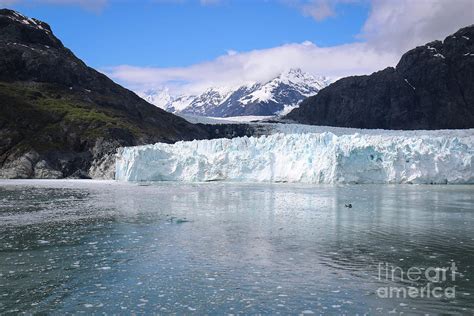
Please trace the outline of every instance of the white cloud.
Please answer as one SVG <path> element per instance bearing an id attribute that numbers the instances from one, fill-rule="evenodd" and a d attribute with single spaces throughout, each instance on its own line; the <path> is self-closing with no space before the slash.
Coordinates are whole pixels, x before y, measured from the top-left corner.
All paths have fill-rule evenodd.
<path id="1" fill-rule="evenodd" d="M 134 89 L 141 89 L 167 85 L 172 91 L 181 92 L 198 92 L 210 86 L 232 86 L 247 82 L 264 81 L 289 68 L 301 68 L 311 73 L 335 77 L 368 73 L 394 63 L 398 56 L 390 53 L 380 53 L 364 43 L 351 44 L 324 48 L 318 47 L 309 41 L 299 44 L 290 44 L 268 49 L 256 50 L 242 53 L 232 52 L 222 56 L 212 61 L 193 65 L 188 67 L 167 68 L 135 67 L 127 65 L 104 69 L 107 74 Z"/>
<path id="2" fill-rule="evenodd" d="M 317 21 L 321 21 L 325 19 L 336 15 L 335 14 L 333 4 L 326 0 L 314 0 L 307 3 L 301 4 L 301 9 L 304 14 L 312 17 Z"/>
<path id="3" fill-rule="evenodd" d="M 238 52 L 234 50 L 227 50 L 227 55 L 233 56 L 234 55 L 238 54 Z"/>
<path id="4" fill-rule="evenodd" d="M 403 52 L 414 47 L 436 39 L 441 39 L 460 28 L 473 22 L 473 0 L 454 0 L 450 1 L 438 0 L 373 0 L 370 14 L 359 35 L 364 42 L 321 48 L 308 41 L 284 45 L 277 47 L 246 52 L 238 52 L 231 50 L 214 60 L 185 67 L 166 68 L 136 67 L 125 65 L 103 69 L 107 74 L 129 87 L 137 90 L 154 87 L 166 86 L 176 92 L 198 92 L 210 86 L 231 86 L 246 82 L 267 80 L 278 73 L 292 67 L 299 67 L 311 73 L 337 77 L 352 75 L 367 74 L 396 64 Z"/>
<path id="5" fill-rule="evenodd" d="M 280 0 L 282 3 L 295 8 L 299 10 L 303 15 L 311 17 L 318 22 L 320 22 L 326 19 L 333 17 L 337 15 L 336 8 L 338 4 L 343 3 L 351 3 L 364 2 L 368 0 Z"/>
<path id="6" fill-rule="evenodd" d="M 360 36 L 378 49 L 380 49 L 403 52 L 417 46 L 436 39 L 443 39 L 448 35 L 454 32 L 461 27 L 471 25 L 474 21 L 474 1 L 470 0 L 396 0 L 377 0 L 372 2 L 371 12 L 367 20 L 364 25 Z"/>

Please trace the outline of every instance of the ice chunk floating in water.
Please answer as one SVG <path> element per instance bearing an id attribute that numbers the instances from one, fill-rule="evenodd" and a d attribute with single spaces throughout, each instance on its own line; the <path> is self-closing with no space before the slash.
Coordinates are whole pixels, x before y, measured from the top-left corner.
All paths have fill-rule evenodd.
<path id="1" fill-rule="evenodd" d="M 173 144 L 158 143 L 154 145 L 120 148 L 116 162 L 116 179 L 132 181 L 198 181 L 287 182 L 320 183 L 474 183 L 474 136 L 461 137 L 445 136 L 435 137 L 428 135 L 414 137 L 395 135 L 362 135 L 358 134 L 337 136 L 332 133 L 310 133 L 306 134 L 276 134 L 268 136 L 192 141 Z"/>

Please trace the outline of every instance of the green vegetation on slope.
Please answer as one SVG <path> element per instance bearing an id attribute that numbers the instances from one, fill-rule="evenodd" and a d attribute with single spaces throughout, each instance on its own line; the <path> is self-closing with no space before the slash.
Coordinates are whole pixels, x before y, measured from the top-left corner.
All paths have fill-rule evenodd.
<path id="1" fill-rule="evenodd" d="M 40 84 L 12 83 L 0 82 L 0 129 L 9 131 L 8 135 L 4 135 L 0 141 L 0 155 L 4 157 L 13 151 L 23 152 L 31 148 L 35 149 L 39 153 L 51 150 L 58 150 L 63 151 L 68 150 L 81 151 L 101 137 L 105 139 L 112 138 L 111 133 L 119 133 L 132 141 L 139 138 L 143 135 L 142 131 L 119 111 L 78 100 L 77 91 L 61 89 L 53 85 Z M 82 98 L 87 91 L 79 93 Z"/>

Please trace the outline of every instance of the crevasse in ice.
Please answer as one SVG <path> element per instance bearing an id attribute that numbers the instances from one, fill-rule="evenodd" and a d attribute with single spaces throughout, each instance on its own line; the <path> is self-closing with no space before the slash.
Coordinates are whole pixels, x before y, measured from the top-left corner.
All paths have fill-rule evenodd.
<path id="1" fill-rule="evenodd" d="M 285 134 L 278 133 L 268 136 L 193 141 L 170 144 L 159 143 L 152 145 L 121 148 L 116 156 L 116 180 L 139 181 L 219 181 L 329 183 L 474 183 L 474 137 L 470 135 L 464 137 L 423 135 L 419 136 L 404 136 L 400 133 L 373 135 L 368 134 L 336 135 L 332 133 Z"/>

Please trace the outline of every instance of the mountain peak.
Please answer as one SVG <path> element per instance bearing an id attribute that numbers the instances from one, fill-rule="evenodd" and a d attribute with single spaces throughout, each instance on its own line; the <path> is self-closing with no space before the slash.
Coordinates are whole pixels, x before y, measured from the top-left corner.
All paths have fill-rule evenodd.
<path id="1" fill-rule="evenodd" d="M 13 10 L 7 9 L 0 9 L 0 32 L 2 35 L 1 40 L 13 43 L 14 44 L 19 43 L 28 45 L 33 44 L 38 44 L 58 48 L 63 48 L 61 41 L 54 36 L 50 26 L 46 23 L 34 18 L 30 18 Z"/>
<path id="2" fill-rule="evenodd" d="M 330 81 L 327 77 L 321 76 L 316 77 L 306 72 L 299 68 L 290 68 L 282 73 L 274 79 L 286 84 L 305 84 L 317 86 L 319 90 L 328 85 Z"/>
<path id="3" fill-rule="evenodd" d="M 8 18 L 12 21 L 23 25 L 41 30 L 45 32 L 52 33 L 50 26 L 46 23 L 41 21 L 34 18 L 30 18 L 16 11 L 8 9 L 0 9 L 0 16 L 2 16 Z"/>
<path id="4" fill-rule="evenodd" d="M 300 68 L 291 68 L 289 69 L 284 71 L 278 75 L 275 79 L 290 80 L 299 80 L 309 75 L 301 70 Z"/>
<path id="5" fill-rule="evenodd" d="M 165 92 L 166 95 L 142 93 L 138 92 L 145 100 L 169 111 L 187 114 L 223 117 L 245 115 L 272 115 L 285 113 L 298 105 L 300 101 L 309 96 L 315 95 L 318 91 L 326 86 L 330 83 L 329 79 L 322 77 L 315 77 L 299 68 L 289 68 L 269 81 L 261 83 L 249 83 L 234 87 L 210 87 L 198 96 L 178 97 L 174 97 Z"/>
<path id="6" fill-rule="evenodd" d="M 288 74 L 292 74 L 297 75 L 302 74 L 304 73 L 301 68 L 291 68 L 283 72 L 283 74 L 287 73 Z"/>

